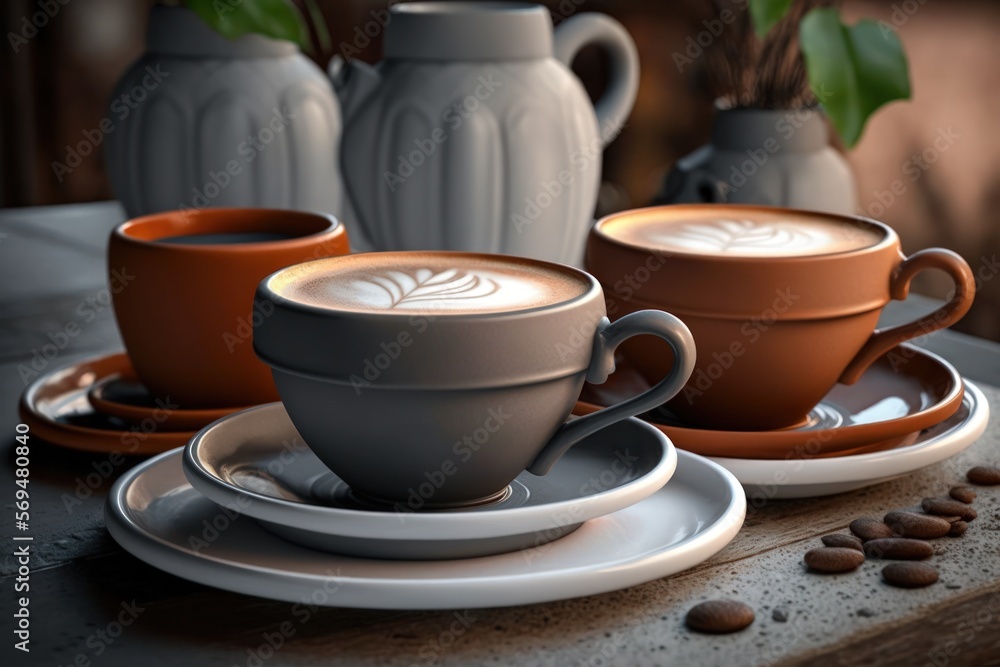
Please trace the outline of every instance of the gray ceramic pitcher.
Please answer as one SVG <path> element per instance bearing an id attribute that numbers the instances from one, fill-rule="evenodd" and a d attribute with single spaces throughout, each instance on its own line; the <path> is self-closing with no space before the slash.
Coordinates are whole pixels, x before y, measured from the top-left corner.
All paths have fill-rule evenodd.
<path id="1" fill-rule="evenodd" d="M 335 58 L 329 69 L 346 118 L 341 163 L 352 208 L 345 217 L 354 242 L 379 250 L 444 249 L 504 253 L 568 263 L 579 263 L 597 199 L 603 146 L 618 134 L 633 104 L 638 84 L 638 58 L 634 44 L 622 25 L 602 14 L 582 13 L 564 20 L 554 32 L 548 10 L 539 5 L 497 2 L 415 2 L 393 6 L 384 36 L 384 60 L 376 66 Z M 603 48 L 611 59 L 611 77 L 605 93 L 594 104 L 568 66 L 580 49 L 589 43 Z"/>

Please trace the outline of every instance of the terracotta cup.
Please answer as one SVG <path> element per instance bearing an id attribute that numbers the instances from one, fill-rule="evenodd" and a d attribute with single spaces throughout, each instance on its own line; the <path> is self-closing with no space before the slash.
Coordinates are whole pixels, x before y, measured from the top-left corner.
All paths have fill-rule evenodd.
<path id="1" fill-rule="evenodd" d="M 607 320 L 602 289 L 593 277 L 570 267 L 510 256 L 430 251 L 366 253 L 309 262 L 279 271 L 259 284 L 258 302 L 274 306 L 274 315 L 255 324 L 253 345 L 259 356 L 271 366 L 282 400 L 295 427 L 318 458 L 360 495 L 391 504 L 406 503 L 410 508 L 467 505 L 498 498 L 522 471 L 544 476 L 568 448 L 602 428 L 660 405 L 682 388 L 694 365 L 694 349 L 689 330 L 675 317 L 660 311 L 637 312 L 612 324 Z M 614 369 L 613 352 L 624 340 L 634 337 L 649 338 L 672 351 L 672 362 L 648 389 L 589 416 L 566 422 L 585 381 L 601 384 Z M 313 276 L 309 294 L 353 293 L 357 295 L 356 306 L 304 299 L 294 286 L 304 276 Z M 530 283 L 530 276 L 546 275 L 545 282 Z"/>
<path id="2" fill-rule="evenodd" d="M 241 406 L 279 400 L 268 368 L 257 359 L 252 350 L 252 322 L 269 314 L 254 309 L 254 294 L 258 283 L 269 274 L 285 266 L 311 259 L 349 253 L 345 228 L 333 216 L 295 211 L 260 209 L 214 208 L 194 211 L 175 211 L 141 217 L 125 222 L 112 232 L 109 247 L 110 284 L 116 318 L 126 349 L 139 378 L 154 396 L 168 397 L 185 408 Z M 164 241 L 175 237 L 185 237 L 186 243 Z"/>
<path id="3" fill-rule="evenodd" d="M 810 411 L 837 382 L 853 384 L 876 359 L 901 342 L 951 325 L 967 313 L 975 294 L 974 276 L 964 259 L 947 249 L 925 249 L 905 258 L 897 234 L 884 224 L 863 218 L 768 207 L 723 205 L 684 205 L 646 208 L 619 213 L 599 220 L 590 233 L 584 265 L 602 283 L 609 298 L 609 315 L 614 318 L 647 308 L 670 310 L 690 327 L 698 349 L 697 365 L 685 388 L 665 406 L 681 420 L 694 426 L 736 430 L 778 429 L 802 423 Z M 668 250 L 655 243 L 637 242 L 629 226 L 660 229 L 694 219 L 700 224 L 762 217 L 839 224 L 862 240 L 859 248 L 816 253 L 741 256 L 705 249 Z M 891 299 L 905 300 L 914 275 L 926 269 L 944 270 L 956 284 L 954 294 L 943 307 L 910 323 L 875 331 L 881 310 Z M 622 345 L 622 356 L 649 379 L 657 378 L 674 363 L 668 351 L 637 338 Z M 748 244 L 760 241 L 751 234 Z"/>

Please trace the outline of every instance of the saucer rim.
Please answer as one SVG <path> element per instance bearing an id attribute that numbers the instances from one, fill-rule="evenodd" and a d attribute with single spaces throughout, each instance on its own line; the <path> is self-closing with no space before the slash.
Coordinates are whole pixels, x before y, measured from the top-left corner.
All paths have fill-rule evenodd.
<path id="1" fill-rule="evenodd" d="M 807 459 L 759 459 L 728 457 L 707 457 L 733 473 L 742 484 L 759 486 L 774 483 L 773 476 L 781 472 L 789 477 L 788 486 L 828 484 L 874 483 L 897 476 L 905 475 L 953 456 L 971 446 L 985 431 L 989 421 L 990 409 L 988 399 L 979 387 L 968 379 L 963 379 L 965 390 L 962 400 L 970 403 L 969 415 L 961 422 L 925 441 L 881 451 L 834 457 Z"/>
<path id="2" fill-rule="evenodd" d="M 722 466 L 691 452 L 678 451 L 678 466 L 696 465 L 718 477 L 730 498 L 711 523 L 678 542 L 627 557 L 564 568 L 519 573 L 412 578 L 323 576 L 272 566 L 265 567 L 186 550 L 138 525 L 130 516 L 125 498 L 133 482 L 143 473 L 182 452 L 171 449 L 131 469 L 116 481 L 105 502 L 104 517 L 108 532 L 121 547 L 135 557 L 167 573 L 217 589 L 287 602 L 301 602 L 303 594 L 337 580 L 337 596 L 329 596 L 320 606 L 379 609 L 418 610 L 515 606 L 578 598 L 619 590 L 683 572 L 710 558 L 730 543 L 743 527 L 748 503 L 738 480 Z M 510 554 L 437 562 L 442 563 L 485 563 L 490 559 L 503 559 Z M 290 560 L 297 551 L 311 551 L 260 531 L 286 548 Z M 400 572 L 423 563 L 410 561 L 382 561 Z M 342 561 L 348 557 L 313 552 Z M 548 545 L 555 549 L 563 548 L 558 539 Z M 378 560 L 349 558 L 366 562 Z"/>
<path id="3" fill-rule="evenodd" d="M 155 431 L 142 434 L 143 438 L 137 447 L 131 449 L 122 442 L 122 437 L 133 432 L 127 429 L 106 429 L 58 423 L 37 408 L 37 393 L 45 386 L 52 383 L 53 378 L 61 374 L 74 373 L 83 367 L 104 362 L 114 363 L 116 358 L 129 359 L 124 351 L 116 351 L 85 357 L 76 361 L 66 363 L 40 374 L 23 390 L 18 403 L 18 413 L 21 421 L 27 423 L 33 432 L 48 443 L 62 448 L 93 453 L 118 453 L 131 456 L 145 456 L 157 454 L 183 446 L 197 431 Z M 82 391 L 85 399 L 89 391 L 89 387 L 79 387 L 72 391 Z M 104 414 L 91 405 L 87 400 L 93 413 Z"/>
<path id="4" fill-rule="evenodd" d="M 130 377 L 126 372 L 119 371 L 96 379 L 87 389 L 86 396 L 95 412 L 118 418 L 131 423 L 152 417 L 158 408 L 148 408 L 120 402 L 103 396 L 103 392 L 109 384 L 122 380 L 132 380 L 142 385 L 137 376 Z M 192 433 L 233 412 L 252 407 L 244 406 L 217 408 L 172 408 L 168 422 L 177 415 L 193 422 L 200 421 L 198 426 L 180 430 Z M 126 353 L 122 353 L 128 363 L 128 369 L 132 368 Z M 104 406 L 113 406 L 111 411 Z"/>
<path id="5" fill-rule="evenodd" d="M 580 498 L 562 500 L 558 502 L 472 514 L 460 511 L 412 512 L 401 516 L 396 512 L 381 512 L 359 509 L 345 509 L 298 503 L 262 494 L 233 485 L 212 473 L 198 456 L 213 430 L 226 427 L 228 422 L 240 420 L 243 414 L 260 410 L 283 410 L 283 403 L 275 402 L 228 415 L 199 431 L 184 448 L 182 467 L 186 478 L 194 489 L 220 506 L 236 506 L 249 517 L 284 524 L 301 530 L 354 538 L 401 540 L 408 534 L 425 541 L 485 538 L 543 530 L 553 527 L 556 516 L 573 509 L 573 522 L 590 520 L 619 510 L 643 500 L 667 484 L 675 473 L 678 461 L 677 450 L 668 436 L 649 424 L 635 417 L 626 418 L 660 446 L 661 455 L 658 463 L 643 476 L 617 487 Z M 240 498 L 249 499 L 249 503 L 240 503 Z"/>
<path id="6" fill-rule="evenodd" d="M 822 434 L 834 433 L 834 440 L 823 445 L 821 453 L 832 454 L 916 432 L 951 418 L 961 407 L 964 396 L 964 380 L 955 367 L 942 357 L 921 347 L 902 342 L 891 351 L 905 349 L 936 363 L 950 379 L 950 387 L 939 400 L 932 405 L 909 415 L 865 424 L 857 424 L 812 430 L 786 429 L 759 431 L 735 430 L 731 431 L 664 424 L 652 421 L 648 422 L 678 441 L 680 447 L 710 458 L 754 459 L 764 461 L 784 460 L 784 456 Z M 748 457 L 726 456 L 713 453 L 719 439 L 738 440 L 741 448 L 752 450 L 766 440 L 776 452 L 779 446 L 784 448 L 783 454 Z M 584 414 L 606 407 L 589 401 L 577 400 L 572 414 Z M 892 431 L 876 436 L 868 433 L 876 427 L 884 430 L 893 426 Z M 931 415 L 935 415 L 933 423 L 922 425 Z M 910 430 L 901 430 L 904 423 L 917 422 L 906 427 Z M 580 412 L 581 407 L 588 412 Z"/>

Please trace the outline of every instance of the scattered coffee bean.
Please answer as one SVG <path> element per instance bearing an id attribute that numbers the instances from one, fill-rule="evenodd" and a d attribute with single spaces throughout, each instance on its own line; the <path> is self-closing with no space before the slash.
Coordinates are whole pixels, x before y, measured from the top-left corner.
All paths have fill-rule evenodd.
<path id="1" fill-rule="evenodd" d="M 972 503 L 976 499 L 977 495 L 976 491 L 970 487 L 966 486 L 958 486 L 952 488 L 949 492 L 950 496 L 955 499 L 968 504 Z"/>
<path id="2" fill-rule="evenodd" d="M 884 538 L 869 541 L 864 544 L 864 554 L 869 557 L 897 560 L 921 560 L 933 556 L 933 548 L 927 541 L 905 538 Z"/>
<path id="3" fill-rule="evenodd" d="M 975 519 L 977 515 L 977 511 L 967 504 L 957 500 L 940 498 L 924 498 L 921 504 L 922 509 L 928 514 L 945 517 L 957 516 L 966 521 L 971 521 Z"/>
<path id="4" fill-rule="evenodd" d="M 864 562 L 865 558 L 863 553 L 853 548 L 833 547 L 820 547 L 808 551 L 804 557 L 805 564 L 813 571 L 825 573 L 839 573 L 854 570 Z"/>
<path id="5" fill-rule="evenodd" d="M 951 529 L 948 534 L 948 536 L 953 537 L 959 537 L 963 535 L 968 530 L 968 525 L 966 521 L 959 520 L 951 524 Z"/>
<path id="6" fill-rule="evenodd" d="M 685 621 L 688 627 L 699 632 L 718 634 L 735 632 L 744 629 L 754 622 L 755 615 L 753 609 L 744 603 L 734 600 L 711 600 L 697 604 L 687 612 Z"/>
<path id="7" fill-rule="evenodd" d="M 824 536 L 821 539 L 823 544 L 828 547 L 852 548 L 859 551 L 863 551 L 863 544 L 860 538 L 853 535 L 841 534 L 837 533 Z"/>
<path id="8" fill-rule="evenodd" d="M 787 622 L 788 618 L 788 614 L 786 609 L 779 607 L 772 610 L 772 618 L 774 621 L 782 623 Z"/>
<path id="9" fill-rule="evenodd" d="M 858 616 L 867 618 L 875 616 L 876 612 L 869 608 L 865 607 L 858 610 L 857 611 Z"/>
<path id="10" fill-rule="evenodd" d="M 951 525 L 947 520 L 940 517 L 905 511 L 891 511 L 885 515 L 884 522 L 897 536 L 924 539 L 931 539 L 946 536 L 951 529 Z"/>
<path id="11" fill-rule="evenodd" d="M 852 533 L 863 540 L 868 540 L 882 538 L 894 537 L 895 535 L 890 527 L 880 520 L 868 517 L 864 517 L 853 520 L 848 527 Z"/>
<path id="12" fill-rule="evenodd" d="M 928 564 L 915 562 L 899 562 L 887 565 L 882 571 L 882 575 L 885 581 L 891 585 L 903 588 L 916 588 L 928 586 L 938 581 L 939 576 L 937 570 Z"/>
<path id="13" fill-rule="evenodd" d="M 1000 484 L 1000 468 L 991 466 L 976 466 L 969 470 L 966 475 L 967 479 L 971 482 L 978 485 L 996 485 Z"/>

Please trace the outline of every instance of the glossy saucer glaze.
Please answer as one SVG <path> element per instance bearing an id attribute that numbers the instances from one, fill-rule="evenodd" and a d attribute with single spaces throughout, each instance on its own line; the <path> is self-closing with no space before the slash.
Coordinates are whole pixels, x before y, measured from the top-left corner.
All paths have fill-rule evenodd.
<path id="1" fill-rule="evenodd" d="M 88 399 L 88 394 L 93 386 L 104 379 L 132 372 L 127 356 L 121 352 L 88 359 L 43 374 L 28 386 L 20 399 L 19 416 L 37 436 L 55 445 L 91 452 L 148 455 L 183 446 L 194 436 L 194 431 L 171 431 L 161 428 L 162 421 L 155 419 L 133 423 L 100 412 L 93 407 Z"/>
<path id="2" fill-rule="evenodd" d="M 392 505 L 374 504 L 356 496 L 341 479 L 327 469 L 299 437 L 282 404 L 274 403 L 230 415 L 200 432 L 185 449 L 183 469 L 192 487 L 218 504 L 256 519 L 267 531 L 301 545 L 338 554 L 387 559 L 443 559 L 482 556 L 540 546 L 576 530 L 583 522 L 620 510 L 647 498 L 668 482 L 676 466 L 676 451 L 665 435 L 638 419 L 627 419 L 599 431 L 573 446 L 545 477 L 523 472 L 496 502 L 457 509 L 427 511 L 423 506 L 432 501 L 435 488 L 432 479 L 414 490 L 409 501 Z"/>
<path id="3" fill-rule="evenodd" d="M 387 609 L 453 609 L 510 606 L 581 597 L 625 588 L 687 570 L 715 554 L 731 541 L 743 524 L 747 502 L 737 480 L 721 466 L 688 452 L 679 452 L 675 477 L 648 498 L 619 511 L 585 523 L 573 533 L 540 548 L 464 560 L 432 561 L 400 561 L 346 557 L 304 548 L 279 539 L 245 516 L 232 517 L 191 487 L 183 475 L 180 450 L 163 454 L 130 470 L 117 481 L 106 500 L 105 521 L 113 538 L 126 550 L 151 565 L 185 579 L 235 592 L 296 603 L 308 598 L 326 606 Z M 211 535 L 212 539 L 193 543 L 214 522 L 223 527 Z"/>
<path id="4" fill-rule="evenodd" d="M 794 427 L 780 430 L 746 431 L 717 430 L 687 426 L 661 408 L 641 416 L 665 433 L 680 448 L 707 456 L 747 459 L 781 459 L 805 455 L 815 458 L 891 448 L 912 440 L 918 432 L 942 422 L 956 413 L 961 405 L 964 391 L 961 377 L 953 367 L 938 356 L 917 347 L 905 344 L 899 346 L 873 364 L 854 385 L 837 384 L 811 412 L 806 422 Z M 603 385 L 585 385 L 574 414 L 584 414 L 615 403 L 650 386 L 639 373 L 620 361 L 617 369 Z"/>

